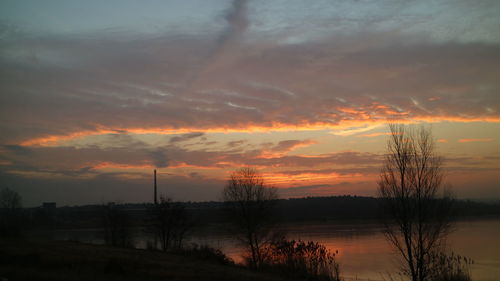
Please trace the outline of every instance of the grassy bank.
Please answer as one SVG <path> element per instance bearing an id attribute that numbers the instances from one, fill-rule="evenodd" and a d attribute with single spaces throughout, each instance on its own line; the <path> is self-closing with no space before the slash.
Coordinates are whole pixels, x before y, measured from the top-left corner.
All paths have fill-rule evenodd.
<path id="1" fill-rule="evenodd" d="M 251 271 L 247 269 L 232 265 L 226 265 L 196 257 L 136 249 L 122 249 L 96 245 L 92 245 L 74 242 L 21 240 L 0 240 L 0 280 L 46 280 L 56 281 L 61 280 L 271 280 L 284 280 L 277 276 L 269 274 Z"/>

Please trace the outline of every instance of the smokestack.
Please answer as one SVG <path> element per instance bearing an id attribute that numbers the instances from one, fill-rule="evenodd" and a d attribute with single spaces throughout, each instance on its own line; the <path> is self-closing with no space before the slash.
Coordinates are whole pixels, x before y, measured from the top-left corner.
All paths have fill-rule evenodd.
<path id="1" fill-rule="evenodd" d="M 156 206 L 157 202 L 157 184 L 156 169 L 154 169 L 154 203 Z"/>

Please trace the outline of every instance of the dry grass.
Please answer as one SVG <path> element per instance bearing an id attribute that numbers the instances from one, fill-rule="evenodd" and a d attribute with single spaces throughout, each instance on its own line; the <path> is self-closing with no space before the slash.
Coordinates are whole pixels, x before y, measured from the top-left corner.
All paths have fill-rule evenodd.
<path id="1" fill-rule="evenodd" d="M 3 240 L 0 243 L 0 279 L 5 278 L 9 280 L 49 280 L 53 281 L 66 280 L 199 280 L 282 280 L 280 277 L 268 274 L 252 271 L 236 266 L 224 265 L 194 257 L 135 249 L 123 249 L 72 242 L 45 241 Z"/>

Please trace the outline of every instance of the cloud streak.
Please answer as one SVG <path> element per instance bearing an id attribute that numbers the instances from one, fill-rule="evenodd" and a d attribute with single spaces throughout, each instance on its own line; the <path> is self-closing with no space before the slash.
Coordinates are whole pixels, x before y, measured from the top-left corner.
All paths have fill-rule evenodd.
<path id="1" fill-rule="evenodd" d="M 464 138 L 466 139 L 461 139 L 457 140 L 457 142 L 462 143 L 479 142 L 492 142 L 493 140 L 493 138 Z"/>

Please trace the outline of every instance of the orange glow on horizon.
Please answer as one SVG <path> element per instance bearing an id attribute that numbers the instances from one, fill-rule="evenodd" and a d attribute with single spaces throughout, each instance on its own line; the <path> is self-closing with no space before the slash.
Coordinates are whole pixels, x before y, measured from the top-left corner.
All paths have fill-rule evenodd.
<path id="1" fill-rule="evenodd" d="M 261 174 L 266 184 L 277 188 L 284 189 L 305 185 L 324 184 L 331 184 L 343 180 L 356 181 L 361 178 L 366 179 L 368 175 L 357 173 L 345 174 L 341 174 L 334 172 L 324 173 L 306 172 L 294 174 L 282 173 L 278 171 L 276 172 L 265 172 Z M 236 169 L 246 167 L 242 165 L 229 168 L 190 165 L 185 163 L 174 164 L 167 167 L 159 168 L 151 164 L 135 165 L 120 164 L 109 162 L 102 162 L 91 167 L 95 170 L 111 169 L 112 170 L 144 170 L 139 172 L 144 175 L 148 175 L 152 169 L 159 169 L 166 171 L 173 169 L 186 168 L 196 170 L 219 170 L 224 172 L 218 175 L 212 175 L 209 177 L 218 180 L 225 181 L 229 175 Z"/>
<path id="2" fill-rule="evenodd" d="M 344 175 L 332 172 L 333 173 L 328 173 L 322 174 L 311 172 L 295 174 L 285 174 L 278 172 L 275 173 L 266 173 L 262 175 L 267 185 L 278 187 L 276 188 L 289 188 L 298 184 L 304 185 L 325 184 L 332 184 L 336 182 L 340 179 L 344 180 L 347 179 L 353 179 L 367 176 L 359 173 L 348 174 Z"/>

